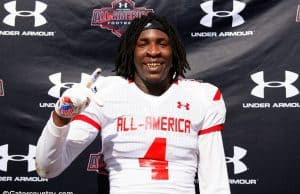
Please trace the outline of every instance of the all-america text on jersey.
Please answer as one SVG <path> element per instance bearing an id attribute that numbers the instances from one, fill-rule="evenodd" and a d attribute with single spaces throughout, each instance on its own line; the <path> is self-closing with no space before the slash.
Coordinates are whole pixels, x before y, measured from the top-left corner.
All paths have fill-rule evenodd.
<path id="1" fill-rule="evenodd" d="M 123 132 L 139 130 L 145 129 L 146 130 L 157 130 L 173 132 L 180 133 L 190 133 L 191 127 L 191 121 L 188 119 L 172 117 L 164 116 L 156 116 L 158 117 L 151 116 L 147 116 L 144 118 L 144 122 L 137 122 L 137 119 L 133 117 L 128 117 L 122 116 L 124 117 L 118 117 L 117 119 L 116 128 L 117 132 Z"/>

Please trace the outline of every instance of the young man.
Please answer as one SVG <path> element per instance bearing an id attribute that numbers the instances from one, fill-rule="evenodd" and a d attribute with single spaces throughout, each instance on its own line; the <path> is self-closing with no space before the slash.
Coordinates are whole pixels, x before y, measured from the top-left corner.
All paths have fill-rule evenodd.
<path id="1" fill-rule="evenodd" d="M 109 175 L 110 189 L 110 194 L 195 194 L 194 182 L 196 172 L 199 178 L 199 187 L 201 194 L 230 194 L 221 134 L 225 118 L 225 106 L 220 91 L 214 85 L 184 79 L 184 74 L 189 68 L 184 47 L 173 27 L 163 18 L 153 14 L 149 14 L 133 21 L 121 39 L 116 62 L 116 76 L 102 77 L 95 83 L 93 88 L 98 91 L 93 96 L 87 88 L 80 86 L 68 89 L 59 100 L 38 142 L 36 160 L 38 173 L 43 177 L 51 178 L 60 174 L 95 138 L 99 132 L 102 138 L 102 151 Z M 103 101 L 103 105 L 99 106 L 99 99 Z"/>

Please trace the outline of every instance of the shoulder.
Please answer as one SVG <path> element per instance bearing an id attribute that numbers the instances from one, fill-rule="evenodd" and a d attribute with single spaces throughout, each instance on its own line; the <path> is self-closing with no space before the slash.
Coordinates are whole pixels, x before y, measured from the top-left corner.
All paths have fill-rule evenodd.
<path id="1" fill-rule="evenodd" d="M 210 83 L 202 81 L 203 80 L 184 79 L 180 79 L 179 81 L 178 79 L 178 84 L 180 87 L 181 88 L 185 88 L 183 89 L 188 90 L 196 95 L 201 99 L 213 100 L 217 100 L 221 98 L 221 93 L 220 89 L 216 86 Z"/>
<path id="2" fill-rule="evenodd" d="M 101 90 L 113 87 L 121 87 L 126 84 L 128 84 L 128 80 L 124 79 L 123 77 L 117 76 L 100 76 L 94 85 L 94 89 L 97 90 Z"/>
<path id="3" fill-rule="evenodd" d="M 97 84 L 108 84 L 119 83 L 127 81 L 125 78 L 118 76 L 100 76 L 96 83 Z"/>

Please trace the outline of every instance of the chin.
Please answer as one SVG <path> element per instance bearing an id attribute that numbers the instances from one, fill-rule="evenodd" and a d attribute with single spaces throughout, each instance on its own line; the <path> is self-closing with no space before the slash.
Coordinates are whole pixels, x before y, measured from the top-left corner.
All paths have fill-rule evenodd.
<path id="1" fill-rule="evenodd" d="M 152 77 L 145 80 L 148 84 L 149 84 L 153 85 L 162 83 L 162 81 L 161 77 Z"/>

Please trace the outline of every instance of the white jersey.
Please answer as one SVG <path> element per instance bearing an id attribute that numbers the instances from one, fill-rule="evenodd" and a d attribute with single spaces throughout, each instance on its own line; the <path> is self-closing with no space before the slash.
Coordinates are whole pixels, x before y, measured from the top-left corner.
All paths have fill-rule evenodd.
<path id="1" fill-rule="evenodd" d="M 145 194 L 195 194 L 194 182 L 196 173 L 198 173 L 201 194 L 230 194 L 221 135 L 225 118 L 225 106 L 220 91 L 214 85 L 184 79 L 174 82 L 166 92 L 160 96 L 153 96 L 143 92 L 132 82 L 116 76 L 100 79 L 95 85 L 97 96 L 104 101 L 104 106 L 100 107 L 92 102 L 83 113 L 74 117 L 70 125 L 60 128 L 54 125 L 51 118 L 46 126 L 38 144 L 37 153 L 37 160 L 41 168 L 47 168 L 48 177 L 56 176 L 64 170 L 78 154 L 94 140 L 98 132 L 102 134 L 102 151 L 109 175 L 111 194 L 130 194 L 134 193 Z M 54 154 L 53 149 L 57 150 Z M 57 161 L 52 163 L 48 161 Z"/>

